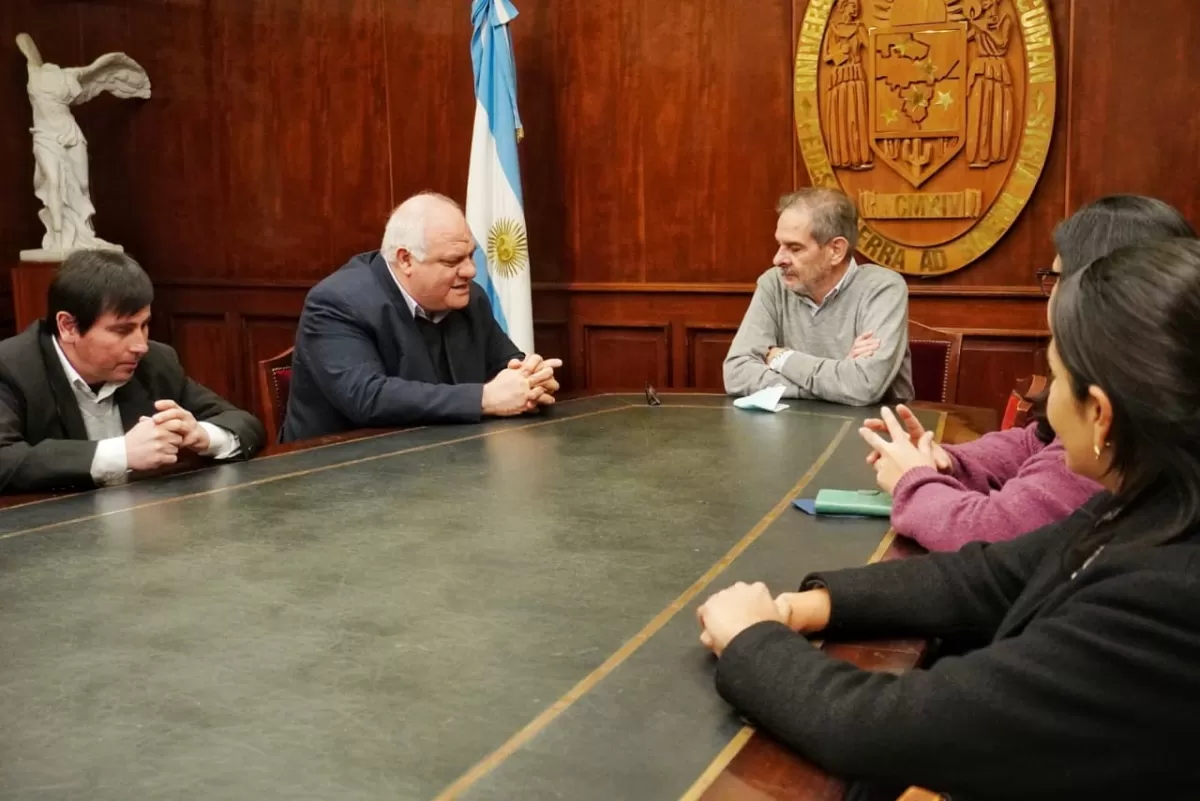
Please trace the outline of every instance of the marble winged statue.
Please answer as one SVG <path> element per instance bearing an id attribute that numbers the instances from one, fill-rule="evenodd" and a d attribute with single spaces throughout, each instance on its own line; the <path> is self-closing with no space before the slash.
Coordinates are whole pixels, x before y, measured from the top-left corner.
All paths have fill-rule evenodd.
<path id="1" fill-rule="evenodd" d="M 122 249 L 97 237 L 92 227 L 91 218 L 95 211 L 89 192 L 87 141 L 68 107 L 86 102 L 106 91 L 119 98 L 149 98 L 150 82 L 145 71 L 136 61 L 122 53 L 110 53 L 101 56 L 88 66 L 67 68 L 44 62 L 31 37 L 22 32 L 15 40 L 27 60 L 28 80 L 27 88 L 32 107 L 32 131 L 35 165 L 34 192 L 43 205 L 38 215 L 46 230 L 40 251 L 24 251 L 22 259 L 61 259 L 72 250 L 83 248 Z"/>

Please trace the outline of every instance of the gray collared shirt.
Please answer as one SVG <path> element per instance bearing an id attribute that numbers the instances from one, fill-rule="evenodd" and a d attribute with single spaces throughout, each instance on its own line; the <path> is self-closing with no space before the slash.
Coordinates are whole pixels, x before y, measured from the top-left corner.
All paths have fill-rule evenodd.
<path id="1" fill-rule="evenodd" d="M 805 295 L 799 295 L 800 300 L 813 311 L 814 317 L 835 298 L 839 295 L 854 273 L 859 269 L 856 261 L 852 256 L 849 265 L 846 271 L 835 287 L 827 293 L 819 305 L 813 299 Z M 792 350 L 785 350 L 780 353 L 769 363 L 769 367 L 776 372 L 782 372 L 783 367 L 792 354 Z"/>
<path id="2" fill-rule="evenodd" d="M 858 270 L 858 265 L 853 256 L 846 271 L 838 283 L 824 298 L 819 305 L 806 295 L 801 295 L 800 299 L 816 313 L 819 312 L 837 296 L 848 282 L 853 274 Z"/>

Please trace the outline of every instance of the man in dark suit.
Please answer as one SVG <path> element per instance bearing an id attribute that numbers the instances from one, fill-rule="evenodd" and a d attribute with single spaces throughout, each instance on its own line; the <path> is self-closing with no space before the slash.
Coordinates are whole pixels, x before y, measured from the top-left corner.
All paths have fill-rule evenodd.
<path id="1" fill-rule="evenodd" d="M 287 442 L 361 428 L 479 421 L 483 416 L 515 416 L 553 402 L 558 385 L 553 373 L 562 361 L 522 354 L 497 323 L 486 295 L 473 279 L 475 242 L 459 205 L 444 196 L 424 192 L 405 201 L 391 214 L 380 250 L 361 254 L 313 288 L 306 299 L 297 334 L 288 407 L 280 439 Z"/>
<path id="2" fill-rule="evenodd" d="M 83 249 L 69 255 L 56 273 L 48 293 L 48 316 L 18 335 L 0 342 L 0 493 L 83 488 L 126 482 L 130 473 L 157 469 L 175 463 L 180 449 L 217 459 L 248 458 L 262 447 L 266 435 L 260 422 L 186 376 L 173 348 L 147 338 L 153 290 L 149 277 L 133 259 L 121 252 Z"/>

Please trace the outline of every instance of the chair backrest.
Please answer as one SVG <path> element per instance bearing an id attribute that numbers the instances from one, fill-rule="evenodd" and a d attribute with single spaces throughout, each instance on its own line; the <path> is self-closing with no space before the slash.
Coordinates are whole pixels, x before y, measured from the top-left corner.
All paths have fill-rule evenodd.
<path id="1" fill-rule="evenodd" d="M 293 348 L 290 347 L 281 353 L 258 362 L 259 388 L 262 418 L 267 429 L 268 441 L 273 443 L 279 441 L 279 433 L 285 416 L 290 390 Z"/>
<path id="2" fill-rule="evenodd" d="M 1033 405 L 1029 398 L 1044 392 L 1048 384 L 1047 377 L 1039 375 L 1035 375 L 1031 377 L 1019 380 L 1016 387 L 1010 394 L 1001 423 L 1001 430 L 1006 430 L 1016 427 L 1022 428 L 1029 423 Z"/>
<path id="3" fill-rule="evenodd" d="M 962 335 L 933 328 L 910 320 L 908 326 L 909 346 L 912 359 L 913 382 L 916 400 L 946 403 L 956 403 L 959 366 L 962 346 Z"/>

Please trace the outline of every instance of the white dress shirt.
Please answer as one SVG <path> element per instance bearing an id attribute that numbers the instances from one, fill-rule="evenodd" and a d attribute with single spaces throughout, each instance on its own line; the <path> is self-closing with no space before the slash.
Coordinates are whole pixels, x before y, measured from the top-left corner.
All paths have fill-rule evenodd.
<path id="1" fill-rule="evenodd" d="M 408 293 L 399 280 L 395 272 L 389 265 L 389 272 L 404 298 L 409 309 L 415 318 L 419 317 L 430 321 L 434 323 L 438 323 L 447 316 L 448 311 L 437 312 L 431 315 L 418 305 L 413 297 Z"/>
<path id="2" fill-rule="evenodd" d="M 852 257 L 845 273 L 838 283 L 823 299 L 820 305 L 804 294 L 799 297 L 813 312 L 814 316 L 820 312 L 823 308 L 837 296 L 853 274 L 858 268 L 856 260 Z M 793 350 L 784 350 L 779 353 L 768 363 L 768 367 L 775 372 L 782 372 L 784 365 L 792 354 Z"/>
<path id="3" fill-rule="evenodd" d="M 98 486 L 125 483 L 129 472 L 124 431 L 119 409 L 113 396 L 124 383 L 107 382 L 95 393 L 69 362 L 56 337 L 52 337 L 54 347 L 77 402 L 89 440 L 99 442 L 89 472 Z M 206 422 L 198 422 L 209 435 L 210 445 L 201 455 L 219 459 L 235 457 L 241 450 L 240 439 L 228 430 Z"/>

